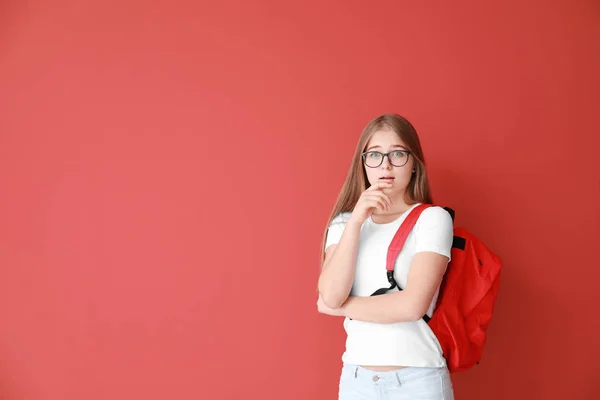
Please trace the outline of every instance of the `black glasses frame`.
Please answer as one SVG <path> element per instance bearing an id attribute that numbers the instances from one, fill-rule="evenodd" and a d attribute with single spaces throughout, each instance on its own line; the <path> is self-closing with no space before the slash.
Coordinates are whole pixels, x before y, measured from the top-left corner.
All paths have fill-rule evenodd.
<path id="1" fill-rule="evenodd" d="M 363 161 L 365 165 L 366 166 L 372 168 L 377 168 L 382 165 L 383 161 L 384 161 L 385 157 L 387 157 L 390 164 L 396 167 L 401 167 L 407 164 L 411 154 L 411 152 L 407 150 L 394 150 L 387 153 L 382 153 L 378 151 L 371 151 L 363 152 L 362 155 Z M 395 152 L 399 152 L 406 153 L 407 157 L 406 156 L 406 161 L 402 164 L 401 165 L 397 165 L 393 163 L 391 157 L 390 159 L 390 154 Z M 379 164 L 375 166 L 367 165 L 366 158 L 366 156 L 375 153 L 381 155 L 381 160 Z"/>

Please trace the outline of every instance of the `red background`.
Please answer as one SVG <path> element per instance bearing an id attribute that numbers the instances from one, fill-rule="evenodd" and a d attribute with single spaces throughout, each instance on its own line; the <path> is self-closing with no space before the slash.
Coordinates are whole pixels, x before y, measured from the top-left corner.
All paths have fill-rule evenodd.
<path id="1" fill-rule="evenodd" d="M 400 112 L 413 122 L 422 138 L 436 202 L 456 208 L 457 222 L 480 236 L 504 261 L 504 274 L 485 357 L 479 368 L 454 376 L 457 399 L 598 399 L 598 312 L 600 201 L 598 146 L 600 6 L 593 0 L 479 2 L 349 1 L 105 1 L 85 2 L 4 0 L 0 7 L 0 397 L 7 400 L 144 399 L 335 399 L 344 341 L 341 320 L 317 314 L 315 293 L 321 234 L 345 175 L 360 131 L 369 119 L 382 112 Z"/>

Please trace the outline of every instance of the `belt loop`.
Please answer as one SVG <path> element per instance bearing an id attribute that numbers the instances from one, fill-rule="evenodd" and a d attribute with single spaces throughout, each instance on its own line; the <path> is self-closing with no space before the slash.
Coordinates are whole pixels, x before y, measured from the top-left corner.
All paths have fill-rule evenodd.
<path id="1" fill-rule="evenodd" d="M 396 370 L 394 376 L 395 374 L 395 376 L 397 380 L 398 386 L 402 386 L 402 385 L 399 374 L 398 370 Z"/>
<path id="2" fill-rule="evenodd" d="M 356 366 L 355 369 L 354 377 L 357 378 L 358 368 L 358 366 Z"/>

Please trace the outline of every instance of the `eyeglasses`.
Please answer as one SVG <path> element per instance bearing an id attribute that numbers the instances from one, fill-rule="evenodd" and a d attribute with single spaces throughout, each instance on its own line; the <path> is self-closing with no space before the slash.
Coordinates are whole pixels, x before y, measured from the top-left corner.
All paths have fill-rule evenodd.
<path id="1" fill-rule="evenodd" d="M 395 150 L 387 153 L 383 153 L 376 151 L 370 151 L 362 153 L 362 155 L 365 165 L 372 168 L 376 168 L 380 166 L 383 162 L 384 159 L 387 155 L 390 164 L 396 167 L 402 167 L 408 162 L 410 151 L 406 150 Z"/>

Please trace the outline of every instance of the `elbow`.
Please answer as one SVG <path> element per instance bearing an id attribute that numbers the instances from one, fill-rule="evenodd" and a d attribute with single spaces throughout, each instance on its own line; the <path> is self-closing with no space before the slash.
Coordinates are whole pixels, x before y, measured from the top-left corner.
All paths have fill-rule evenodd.
<path id="1" fill-rule="evenodd" d="M 406 311 L 407 311 L 407 315 L 406 316 L 407 318 L 410 322 L 417 321 L 423 317 L 426 313 L 428 310 L 427 305 L 412 303 L 409 307 Z"/>
<path id="2" fill-rule="evenodd" d="M 419 321 L 427 312 L 431 303 L 431 300 L 426 298 L 407 288 L 403 291 L 399 291 L 397 295 L 402 297 L 402 301 L 397 302 L 399 308 L 398 311 L 398 318 L 404 321 L 409 322 Z"/>
<path id="3" fill-rule="evenodd" d="M 424 314 L 418 313 L 412 309 L 402 309 L 397 311 L 394 315 L 390 315 L 383 323 L 390 323 L 411 322 L 415 322 L 419 320 Z"/>
<path id="4" fill-rule="evenodd" d="M 412 312 L 414 313 L 409 314 L 409 318 L 411 322 L 413 322 L 417 321 L 422 318 L 425 314 L 425 312 L 420 312 L 417 308 L 417 312 Z"/>
<path id="5" fill-rule="evenodd" d="M 344 297 L 344 293 L 329 285 L 322 281 L 320 281 L 318 287 L 318 291 L 321 298 L 324 304 L 328 307 L 334 309 L 340 308 L 344 303 L 348 297 L 347 293 Z"/>
<path id="6" fill-rule="evenodd" d="M 339 308 L 343 305 L 345 300 L 347 299 L 343 299 L 339 296 L 321 296 L 322 299 L 326 306 L 334 309 Z"/>
<path id="7" fill-rule="evenodd" d="M 320 292 L 321 298 L 324 304 L 328 307 L 332 309 L 337 309 L 341 307 L 344 303 L 346 299 L 328 292 L 322 293 L 324 292 Z"/>

